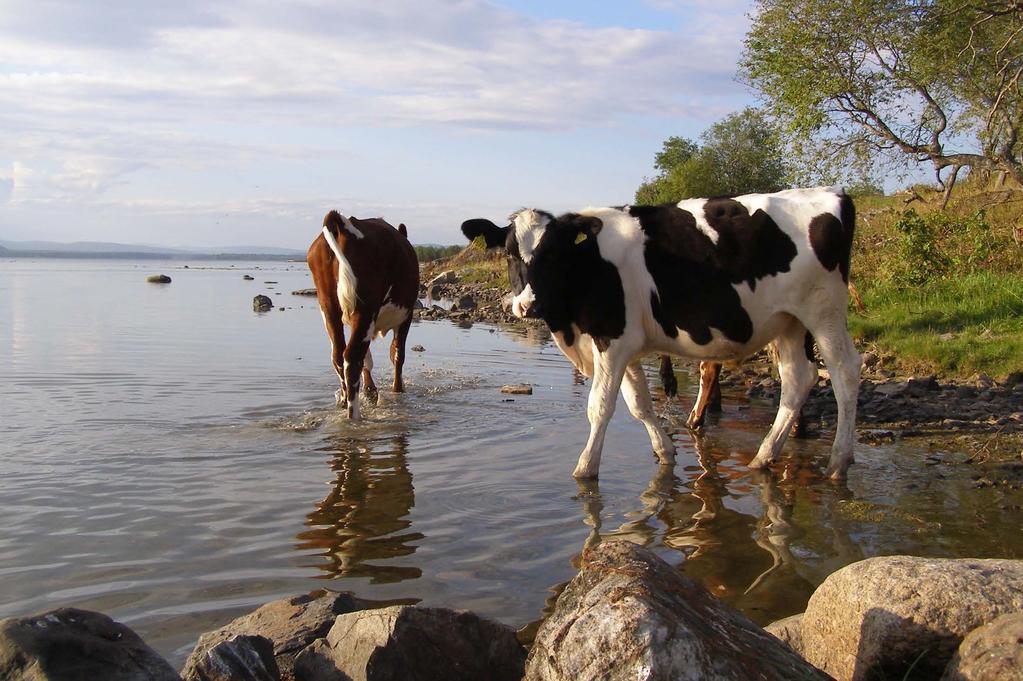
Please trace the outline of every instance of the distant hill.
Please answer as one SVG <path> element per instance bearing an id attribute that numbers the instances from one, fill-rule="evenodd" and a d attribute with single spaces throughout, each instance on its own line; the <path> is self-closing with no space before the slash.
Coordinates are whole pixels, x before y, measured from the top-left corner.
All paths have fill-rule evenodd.
<path id="1" fill-rule="evenodd" d="M 136 257 L 159 258 L 224 258 L 230 256 L 264 256 L 279 259 L 305 257 L 305 251 L 276 247 L 243 245 L 218 247 L 179 248 L 138 244 L 125 244 L 109 242 L 96 242 L 86 241 L 65 243 L 45 241 L 10 241 L 0 240 L 0 252 L 8 256 L 59 257 Z"/>

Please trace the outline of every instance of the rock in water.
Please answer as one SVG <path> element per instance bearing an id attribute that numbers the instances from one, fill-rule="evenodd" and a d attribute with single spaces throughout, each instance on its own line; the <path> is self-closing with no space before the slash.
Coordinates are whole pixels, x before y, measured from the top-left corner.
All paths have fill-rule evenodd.
<path id="1" fill-rule="evenodd" d="M 280 681 L 281 677 L 274 656 L 274 647 L 273 642 L 262 636 L 239 635 L 218 643 L 201 655 L 190 657 L 182 671 L 183 681 Z"/>
<path id="2" fill-rule="evenodd" d="M 809 661 L 839 679 L 905 678 L 911 667 L 910 679 L 934 679 L 940 676 L 962 640 L 970 631 L 1004 614 L 1023 610 L 1023 560 L 936 559 L 901 556 L 871 558 L 845 567 L 830 575 L 810 598 L 801 626 L 802 652 Z"/>
<path id="3" fill-rule="evenodd" d="M 407 606 L 374 609 L 339 616 L 325 639 L 318 640 L 303 651 L 295 660 L 295 677 L 307 681 L 330 681 L 347 678 L 369 681 L 475 681 L 479 679 L 494 681 L 518 681 L 522 677 L 525 653 L 511 628 L 483 619 L 471 612 Z"/>
<path id="4" fill-rule="evenodd" d="M 243 280 L 249 281 L 253 281 L 254 279 L 255 278 L 250 275 L 247 274 L 242 276 Z"/>
<path id="5" fill-rule="evenodd" d="M 146 277 L 146 281 L 150 283 L 160 283 L 164 284 L 171 283 L 172 279 L 168 276 L 163 274 L 159 274 L 157 275 L 150 275 Z"/>
<path id="6" fill-rule="evenodd" d="M 502 386 L 500 393 L 518 395 L 532 395 L 533 391 L 531 385 L 525 384 L 514 384 Z"/>
<path id="7" fill-rule="evenodd" d="M 7 681 L 78 681 L 88 679 L 111 681 L 181 681 L 170 664 L 149 647 L 133 630 L 101 613 L 71 608 L 62 608 L 35 617 L 0 619 L 0 679 Z"/>
<path id="8" fill-rule="evenodd" d="M 1013 614 L 1003 615 L 992 622 L 975 630 L 966 636 L 942 677 L 942 681 L 1017 681 L 1023 678 L 1023 611 Z"/>
<path id="9" fill-rule="evenodd" d="M 196 666 L 209 650 L 234 636 L 245 635 L 265 637 L 273 643 L 273 651 L 282 679 L 294 678 L 292 673 L 294 658 L 302 649 L 317 639 L 326 636 L 338 615 L 369 607 L 373 604 L 354 598 L 350 593 L 338 593 L 319 590 L 306 595 L 277 600 L 262 606 L 253 612 L 238 618 L 218 629 L 201 635 L 185 666 L 186 670 Z"/>
<path id="10" fill-rule="evenodd" d="M 454 302 L 451 307 L 452 311 L 471 311 L 477 309 L 477 304 L 474 298 L 469 295 L 463 295 Z"/>
<path id="11" fill-rule="evenodd" d="M 273 301 L 267 296 L 261 294 L 254 297 L 253 302 L 253 310 L 256 312 L 264 312 L 268 311 L 274 307 Z"/>
<path id="12" fill-rule="evenodd" d="M 607 541 L 584 551 L 582 569 L 558 598 L 553 614 L 541 624 L 527 661 L 526 681 L 662 680 L 828 679 L 794 651 L 647 550 L 629 542 Z"/>

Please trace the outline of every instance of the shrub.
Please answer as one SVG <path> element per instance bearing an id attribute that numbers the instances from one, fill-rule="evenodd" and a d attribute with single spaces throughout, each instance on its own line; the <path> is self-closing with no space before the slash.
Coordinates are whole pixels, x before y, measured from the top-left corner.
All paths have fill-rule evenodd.
<path id="1" fill-rule="evenodd" d="M 919 215 L 913 209 L 904 212 L 894 225 L 896 236 L 896 259 L 889 271 L 889 276 L 894 283 L 904 287 L 918 286 L 933 280 L 979 271 L 990 257 L 994 244 L 990 228 L 983 211 L 979 210 L 967 216 L 959 216 L 942 211 Z"/>

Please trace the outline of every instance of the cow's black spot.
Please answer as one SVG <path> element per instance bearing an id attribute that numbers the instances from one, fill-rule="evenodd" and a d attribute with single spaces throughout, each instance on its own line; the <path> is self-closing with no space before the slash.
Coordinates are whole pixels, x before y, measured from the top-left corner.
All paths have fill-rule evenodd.
<path id="1" fill-rule="evenodd" d="M 718 233 L 717 245 L 697 227 L 695 216 L 675 206 L 632 206 L 628 212 L 638 219 L 647 237 L 644 256 L 657 288 L 657 305 L 652 296 L 652 313 L 667 335 L 674 338 L 678 328 L 686 331 L 697 344 L 706 345 L 713 339 L 711 329 L 717 329 L 733 342 L 747 342 L 752 335 L 752 323 L 733 285 L 744 281 L 754 288 L 758 280 L 766 276 L 788 271 L 796 252 L 795 244 L 764 211 L 756 211 L 752 216 L 743 205 L 731 199 L 711 199 L 705 205 L 705 219 Z"/>
<path id="2" fill-rule="evenodd" d="M 598 348 L 606 348 L 610 340 L 620 337 L 625 331 L 625 303 L 621 278 L 616 267 L 601 257 L 596 240 L 591 235 L 599 231 L 602 224 L 599 219 L 575 214 L 567 214 L 549 222 L 528 266 L 528 280 L 532 287 L 539 316 L 543 318 L 552 332 L 562 332 L 565 344 L 571 346 L 575 339 L 573 323 L 584 333 L 593 337 Z M 582 233 L 587 237 L 577 242 Z"/>
<path id="3" fill-rule="evenodd" d="M 758 210 L 751 215 L 744 205 L 732 199 L 721 198 L 708 200 L 704 206 L 705 219 L 719 235 L 716 251 L 716 261 L 729 273 L 732 283 L 746 282 L 754 291 L 758 279 L 788 271 L 790 264 L 796 255 L 796 247 L 790 237 L 782 231 L 766 212 Z"/>
<path id="4" fill-rule="evenodd" d="M 817 258 L 827 270 L 832 271 L 838 266 L 844 282 L 848 283 L 849 267 L 855 217 L 855 209 L 849 196 L 842 196 L 840 207 L 840 219 L 829 213 L 822 214 L 813 218 L 809 226 L 810 243 Z"/>

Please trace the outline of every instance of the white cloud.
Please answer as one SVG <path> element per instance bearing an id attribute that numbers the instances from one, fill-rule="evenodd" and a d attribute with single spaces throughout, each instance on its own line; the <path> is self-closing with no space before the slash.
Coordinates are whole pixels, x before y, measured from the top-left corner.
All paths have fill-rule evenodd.
<path id="1" fill-rule="evenodd" d="M 227 187 L 223 205 L 251 198 L 238 195 L 231 178 L 242 168 L 317 160 L 327 153 L 344 160 L 345 130 L 419 130 L 426 139 L 432 130 L 496 132 L 533 130 L 561 134 L 584 129 L 625 128 L 637 117 L 706 119 L 728 109 L 740 91 L 731 77 L 745 25 L 738 17 L 746 4 L 723 0 L 723 14 L 711 2 L 649 2 L 665 9 L 687 10 L 686 25 L 677 30 L 647 30 L 533 19 L 479 0 L 393 0 L 386 3 L 314 0 L 290 3 L 255 0 L 186 1 L 169 10 L 130 0 L 0 2 L 0 166 L 18 167 L 7 192 L 8 203 L 25 205 L 88 204 L 107 210 L 146 198 L 131 210 L 154 210 L 168 202 L 187 207 L 194 196 L 175 196 L 165 178 L 191 171 L 215 177 Z M 310 205 L 320 193 L 312 190 L 289 198 Z M 375 196 L 388 194 L 385 183 Z M 416 208 L 426 218 L 432 211 Z"/>

